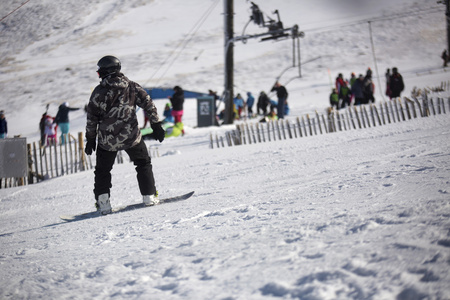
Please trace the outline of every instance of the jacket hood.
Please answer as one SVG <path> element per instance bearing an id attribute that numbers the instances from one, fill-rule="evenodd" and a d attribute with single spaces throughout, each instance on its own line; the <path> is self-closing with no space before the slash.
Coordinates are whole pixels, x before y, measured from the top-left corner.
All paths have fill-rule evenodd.
<path id="1" fill-rule="evenodd" d="M 115 89 L 124 89 L 128 87 L 129 83 L 129 81 L 127 77 L 126 77 L 121 73 L 117 74 L 119 75 L 113 76 L 108 76 L 102 79 L 101 84 L 101 85 L 105 87 L 109 87 Z"/>

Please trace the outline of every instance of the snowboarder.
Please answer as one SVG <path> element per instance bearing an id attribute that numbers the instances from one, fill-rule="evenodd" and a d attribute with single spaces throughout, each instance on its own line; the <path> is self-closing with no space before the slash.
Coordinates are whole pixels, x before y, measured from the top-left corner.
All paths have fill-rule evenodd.
<path id="1" fill-rule="evenodd" d="M 94 192 L 97 210 L 102 214 L 111 213 L 110 195 L 111 181 L 111 172 L 118 150 L 125 150 L 136 167 L 138 184 L 145 205 L 154 205 L 159 203 L 153 175 L 151 160 L 146 146 L 140 132 L 136 115 L 136 106 L 140 107 L 149 114 L 153 137 L 160 142 L 164 141 L 165 132 L 162 127 L 154 102 L 140 85 L 130 80 L 121 71 L 121 63 L 119 59 L 113 56 L 105 56 L 98 61 L 98 74 L 101 79 L 100 83 L 91 94 L 87 110 L 86 141 L 85 154 L 90 155 L 97 149 L 96 158 Z"/>

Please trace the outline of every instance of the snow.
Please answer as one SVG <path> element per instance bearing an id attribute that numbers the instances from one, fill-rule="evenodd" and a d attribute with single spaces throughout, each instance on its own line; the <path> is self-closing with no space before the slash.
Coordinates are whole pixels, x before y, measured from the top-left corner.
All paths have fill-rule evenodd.
<path id="1" fill-rule="evenodd" d="M 151 158 L 157 186 L 162 199 L 196 190 L 190 200 L 69 223 L 62 222 L 58 215 L 93 210 L 93 170 L 44 181 L 38 184 L 0 190 L 0 299 L 401 299 L 450 299 L 449 247 L 450 187 L 450 113 L 376 127 L 281 141 L 215 149 L 209 149 L 209 133 L 222 135 L 236 126 L 197 128 L 196 101 L 190 98 L 185 107 L 186 136 L 147 144 L 161 156 Z M 1 109 L 5 109 L 10 136 L 23 135 L 30 142 L 39 140 L 38 123 L 47 103 L 54 116 L 59 104 L 68 100 L 73 107 L 84 107 L 97 81 L 95 64 L 103 55 L 112 54 L 121 58 L 125 75 L 147 87 L 177 85 L 196 91 L 223 90 L 223 1 L 164 1 L 78 0 L 56 5 L 49 0 L 31 1 L 3 21 L 0 28 L 6 41 L 0 44 L 3 55 L 0 65 Z M 292 118 L 316 111 L 323 112 L 327 106 L 331 80 L 340 72 L 347 78 L 351 72 L 362 73 L 369 67 L 375 70 L 366 20 L 373 19 L 372 28 L 381 86 L 384 86 L 384 71 L 397 65 L 406 82 L 405 97 L 415 88 L 436 87 L 449 78 L 439 57 L 446 44 L 444 6 L 433 0 L 347 1 L 270 0 L 256 3 L 268 14 L 277 9 L 286 28 L 297 23 L 306 35 L 301 41 L 302 61 L 314 60 L 302 66 L 302 78 L 287 83 Z M 293 63 L 291 41 L 263 42 L 249 40 L 247 44 L 237 43 L 235 47 L 235 92 L 268 91 L 279 74 Z M 141 201 L 133 164 L 116 164 L 113 169 L 112 206 L 121 206 Z M 250 2 L 235 1 L 235 33 L 240 34 L 248 20 Z M 71 113 L 71 132 L 84 132 L 86 114 L 81 110 Z M 0 6 L 3 16 L 20 5 L 22 1 L 3 1 Z M 285 83 L 298 74 L 294 67 L 283 75 L 280 82 Z M 250 24 L 245 33 L 255 34 L 266 30 Z M 210 7 L 211 13 L 198 30 L 195 25 Z M 377 101 L 382 100 L 382 90 L 376 80 Z M 160 112 L 167 101 L 155 100 Z M 432 96 L 449 98 L 448 90 Z"/>

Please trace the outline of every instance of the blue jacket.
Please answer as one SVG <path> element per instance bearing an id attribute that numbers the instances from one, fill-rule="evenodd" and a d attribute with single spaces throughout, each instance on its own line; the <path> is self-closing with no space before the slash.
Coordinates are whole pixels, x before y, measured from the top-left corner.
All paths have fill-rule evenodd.
<path id="1" fill-rule="evenodd" d="M 0 119 L 0 134 L 7 134 L 7 123 L 6 119 Z"/>
<path id="2" fill-rule="evenodd" d="M 255 99 L 254 98 L 250 92 L 248 92 L 247 95 L 248 95 L 247 102 L 247 106 L 251 108 L 254 104 Z"/>

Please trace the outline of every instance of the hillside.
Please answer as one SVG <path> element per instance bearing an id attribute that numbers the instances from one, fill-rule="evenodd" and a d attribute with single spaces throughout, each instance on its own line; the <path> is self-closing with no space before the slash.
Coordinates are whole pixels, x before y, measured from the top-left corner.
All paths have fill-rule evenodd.
<path id="1" fill-rule="evenodd" d="M 235 126 L 197 128 L 196 100 L 188 99 L 185 108 L 186 136 L 167 139 L 162 143 L 147 141 L 148 146 L 159 151 L 152 159 L 157 188 L 162 198 L 196 191 L 190 200 L 69 223 L 60 220 L 59 215 L 87 212 L 94 209 L 93 170 L 47 180 L 37 184 L 0 190 L 0 299 L 305 299 L 309 300 L 328 299 L 450 299 L 449 246 L 450 106 L 445 114 L 357 130 L 212 150 L 208 147 L 210 132 L 222 134 Z M 37 125 L 46 105 L 50 103 L 49 113 L 55 114 L 59 104 L 65 100 L 75 107 L 84 106 L 97 82 L 96 63 L 102 55 L 113 54 L 121 58 L 125 75 L 149 87 L 180 85 L 189 90 L 223 90 L 223 2 L 215 0 L 152 0 L 83 0 L 58 2 L 43 0 L 38 2 L 30 1 L 0 24 L 2 33 L 0 75 L 0 108 L 6 111 L 11 136 L 20 134 L 32 142 L 39 138 Z M 326 110 L 331 84 L 337 74 L 364 73 L 368 67 L 375 69 L 368 29 L 370 19 L 380 78 L 376 91 L 382 91 L 384 69 L 397 66 L 405 79 L 407 97 L 414 87 L 432 87 L 449 80 L 439 56 L 445 46 L 445 20 L 442 6 L 431 0 L 338 0 L 268 0 L 257 4 L 269 15 L 277 8 L 285 25 L 298 24 L 306 36 L 301 40 L 302 78 L 289 80 L 297 75 L 295 68 L 281 77 L 290 92 L 291 120 L 306 113 Z M 256 40 L 235 46 L 236 88 L 237 92 L 268 90 L 281 72 L 292 64 L 292 41 L 262 42 Z M 134 166 L 125 159 L 125 164 L 115 164 L 112 174 L 111 204 L 115 207 L 141 202 Z M 235 32 L 241 34 L 249 16 L 249 1 L 235 1 Z M 71 132 L 84 131 L 86 115 L 82 110 L 71 113 Z M 0 10 L 3 16 L 21 5 L 22 1 L 2 1 Z M 245 32 L 256 33 L 263 30 L 249 24 Z M 433 97 L 450 98 L 449 91 L 434 93 Z M 167 100 L 156 100 L 157 106 L 162 109 Z M 377 104 L 384 98 L 377 92 Z"/>

